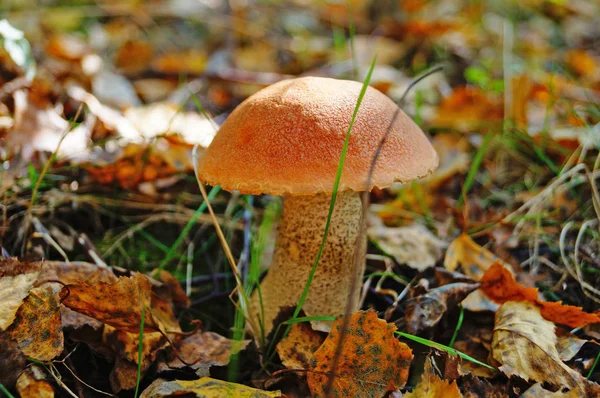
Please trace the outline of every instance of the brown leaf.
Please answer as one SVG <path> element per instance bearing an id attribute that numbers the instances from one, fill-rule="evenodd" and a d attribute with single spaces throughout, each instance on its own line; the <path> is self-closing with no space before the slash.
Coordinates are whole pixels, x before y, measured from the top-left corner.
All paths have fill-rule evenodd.
<path id="1" fill-rule="evenodd" d="M 206 371 L 212 366 L 224 366 L 228 364 L 232 355 L 236 354 L 242 350 L 249 344 L 250 340 L 241 340 L 237 341 L 226 338 L 218 334 L 211 332 L 203 332 L 199 331 L 179 341 L 174 347 L 177 351 L 179 357 L 189 364 L 195 370 Z M 170 369 L 179 369 L 187 366 L 175 355 L 172 347 L 169 351 L 168 358 L 158 364 L 158 371 L 166 371 Z"/>
<path id="2" fill-rule="evenodd" d="M 19 309 L 14 322 L 7 330 L 12 338 L 17 342 L 19 347 L 26 356 L 42 361 L 50 361 L 63 351 L 64 339 L 61 328 L 60 305 L 61 286 L 54 283 L 48 283 L 30 290 L 29 295 Z"/>
<path id="3" fill-rule="evenodd" d="M 308 369 L 310 366 L 310 360 L 315 352 L 322 344 L 325 338 L 323 333 L 314 330 L 306 323 L 293 324 L 288 335 L 277 344 L 276 349 L 283 364 L 289 369 Z"/>
<path id="4" fill-rule="evenodd" d="M 177 309 L 185 309 L 189 307 L 190 301 L 189 297 L 185 293 L 181 287 L 181 285 L 178 280 L 174 277 L 167 271 L 162 270 L 155 276 L 153 275 L 156 279 L 164 284 L 167 290 L 172 302 Z"/>
<path id="5" fill-rule="evenodd" d="M 122 358 L 117 358 L 109 378 L 113 392 L 117 393 L 123 390 L 130 390 L 135 388 L 137 383 L 137 377 L 138 365 L 135 363 Z M 142 369 L 141 376 L 143 377 L 145 373 L 145 369 Z"/>
<path id="6" fill-rule="evenodd" d="M 508 398 L 507 389 L 507 385 L 497 384 L 493 385 L 485 379 L 480 378 L 470 373 L 461 378 L 460 385 L 462 391 L 465 398 Z"/>
<path id="7" fill-rule="evenodd" d="M 69 295 L 63 302 L 67 307 L 96 319 L 117 329 L 133 333 L 139 332 L 142 315 L 142 311 L 145 311 L 145 330 L 152 331 L 158 331 L 159 326 L 153 319 L 150 312 L 151 294 L 151 285 L 147 278 L 138 273 L 130 277 L 121 277 L 114 283 L 99 283 L 92 285 L 85 283 L 69 285 L 64 288 L 68 290 Z"/>
<path id="8" fill-rule="evenodd" d="M 406 344 L 400 342 L 395 338 L 394 333 L 396 326 L 377 318 L 377 313 L 371 310 L 358 312 L 351 315 L 349 324 L 345 336 L 343 348 L 336 371 L 336 375 L 331 392 L 333 396 L 353 397 L 370 396 L 382 396 L 385 392 L 403 387 L 406 382 L 411 361 L 413 357 L 412 352 Z M 307 377 L 309 387 L 313 395 L 324 396 L 326 388 L 329 382 L 329 375 L 340 338 L 343 318 L 338 318 L 333 324 L 332 329 L 324 343 L 314 354 Z"/>
<path id="9" fill-rule="evenodd" d="M 495 263 L 485 274 L 482 278 L 482 291 L 490 298 L 498 303 L 504 303 L 508 301 L 528 301 L 535 304 L 541 308 L 541 313 L 544 318 L 553 322 L 570 326 L 572 328 L 581 327 L 589 323 L 595 323 L 600 322 L 600 316 L 596 314 L 586 313 L 579 307 L 564 305 L 560 302 L 545 302 L 538 299 L 538 288 L 527 288 L 517 283 L 511 273 L 499 263 Z"/>
<path id="10" fill-rule="evenodd" d="M 13 387 L 20 373 L 26 366 L 28 362 L 25 356 L 19 348 L 18 344 L 10 336 L 8 331 L 0 332 L 0 383 L 9 388 Z"/>
<path id="11" fill-rule="evenodd" d="M 408 333 L 417 334 L 425 329 L 430 328 L 438 324 L 448 309 L 454 307 L 473 291 L 478 288 L 478 284 L 458 283 L 452 283 L 433 289 L 422 295 L 409 299 L 406 306 L 405 315 L 406 325 Z"/>
<path id="12" fill-rule="evenodd" d="M 567 387 L 581 392 L 585 391 L 587 382 L 584 377 L 563 363 L 557 350 L 557 339 L 554 324 L 543 318 L 538 307 L 534 304 L 526 301 L 517 302 L 509 301 L 502 305 L 496 314 L 492 345 L 492 357 L 503 365 L 499 369 L 509 377 L 515 375 L 527 380 L 549 383 L 558 387 Z"/>
<path id="13" fill-rule="evenodd" d="M 219 380 L 207 377 L 203 377 L 198 380 L 180 380 L 168 381 L 161 379 L 156 380 L 141 393 L 140 398 L 156 398 L 177 396 L 184 395 L 191 395 L 200 398 L 220 398 L 225 397 L 248 398 L 276 398 L 281 396 L 279 391 L 273 392 L 260 390 L 243 385 Z"/>
<path id="14" fill-rule="evenodd" d="M 119 357 L 136 364 L 138 363 L 139 333 L 131 333 L 121 330 L 116 329 L 106 324 L 103 331 L 103 341 L 117 353 Z M 144 332 L 142 344 L 142 370 L 147 370 L 154 362 L 159 351 L 164 348 L 167 344 L 165 337 L 159 332 Z"/>
<path id="15" fill-rule="evenodd" d="M 425 368 L 420 381 L 412 392 L 405 394 L 405 398 L 461 398 L 463 397 L 455 381 L 450 382 L 443 380 L 435 373 L 431 358 L 426 361 Z"/>
<path id="16" fill-rule="evenodd" d="M 16 389 L 21 398 L 54 398 L 54 391 L 51 384 L 45 380 L 46 376 L 41 367 L 37 365 L 33 365 L 21 373 L 16 384 Z"/>

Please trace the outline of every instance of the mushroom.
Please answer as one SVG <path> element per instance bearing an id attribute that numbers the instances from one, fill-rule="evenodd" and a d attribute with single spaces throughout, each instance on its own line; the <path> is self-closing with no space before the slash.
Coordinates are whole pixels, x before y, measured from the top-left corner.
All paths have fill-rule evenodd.
<path id="1" fill-rule="evenodd" d="M 339 161 L 345 138 L 362 86 L 357 82 L 317 77 L 304 77 L 278 82 L 249 97 L 231 113 L 199 161 L 197 173 L 200 180 L 211 185 L 220 184 L 223 189 L 249 194 L 284 195 L 283 207 L 272 264 L 261 284 L 261 301 L 255 291 L 250 300 L 250 316 L 265 316 L 262 320 L 266 335 L 272 330 L 274 320 L 283 308 L 296 306 L 303 291 L 322 239 Z M 362 257 L 360 275 L 364 274 L 364 257 L 366 249 L 366 235 L 361 229 L 361 191 L 387 187 L 396 181 L 405 182 L 428 175 L 438 166 L 437 154 L 420 128 L 385 95 L 370 86 L 365 94 L 352 129 L 328 237 L 303 309 L 306 315 L 338 315 L 344 312 L 347 299 L 352 298 L 357 306 L 361 283 L 350 292 L 355 251 Z M 368 175 L 377 147 L 389 128 L 388 135 L 378 157 L 371 180 Z M 313 322 L 314 329 L 329 331 L 330 323 Z"/>

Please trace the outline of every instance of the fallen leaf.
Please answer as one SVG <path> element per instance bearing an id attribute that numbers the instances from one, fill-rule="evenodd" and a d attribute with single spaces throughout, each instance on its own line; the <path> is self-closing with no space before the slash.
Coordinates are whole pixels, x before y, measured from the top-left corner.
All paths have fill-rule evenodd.
<path id="1" fill-rule="evenodd" d="M 574 389 L 567 392 L 563 392 L 559 391 L 554 392 L 544 389 L 543 384 L 544 383 L 538 382 L 525 391 L 519 398 L 581 398 L 581 392 Z"/>
<path id="2" fill-rule="evenodd" d="M 180 74 L 201 74 L 204 72 L 207 62 L 207 55 L 203 51 L 197 50 L 191 50 L 179 52 L 170 51 L 154 59 L 151 66 L 157 71 L 163 73 Z"/>
<path id="3" fill-rule="evenodd" d="M 408 346 L 395 338 L 394 333 L 396 326 L 379 319 L 375 311 L 370 310 L 357 312 L 351 315 L 345 336 L 344 343 L 336 371 L 337 375 L 332 386 L 331 394 L 335 396 L 350 397 L 373 396 L 382 396 L 388 391 L 402 388 L 406 382 L 411 361 L 413 357 L 412 352 Z M 329 380 L 332 364 L 340 339 L 343 316 L 334 321 L 330 334 L 318 350 L 314 353 L 307 379 L 309 387 L 314 396 L 324 396 Z"/>
<path id="4" fill-rule="evenodd" d="M 139 333 L 142 316 L 142 311 L 145 310 L 145 330 L 152 331 L 158 331 L 159 326 L 154 321 L 150 313 L 151 293 L 151 285 L 147 278 L 138 273 L 131 277 L 120 277 L 115 283 L 99 283 L 91 285 L 84 283 L 68 285 L 64 288 L 70 293 L 62 303 L 71 309 L 96 319 L 117 329 L 132 333 Z"/>
<path id="5" fill-rule="evenodd" d="M 454 307 L 459 303 L 473 291 L 478 288 L 479 284 L 457 283 L 452 283 L 436 288 L 432 289 L 424 294 L 412 298 L 407 301 L 405 312 L 405 317 L 407 332 L 413 334 L 418 334 L 422 331 L 438 324 L 448 309 Z"/>
<path id="6" fill-rule="evenodd" d="M 30 159 L 36 151 L 44 151 L 53 152 L 58 149 L 58 156 L 67 157 L 73 160 L 81 161 L 87 157 L 94 117 L 87 117 L 86 122 L 82 123 L 67 134 L 59 147 L 60 138 L 68 131 L 69 123 L 51 107 L 39 107 L 31 101 L 26 91 L 17 89 L 13 94 L 15 107 L 14 116 L 14 125 L 5 138 L 6 147 L 10 152 L 20 153 L 25 160 Z"/>
<path id="7" fill-rule="evenodd" d="M 517 283 L 510 271 L 499 263 L 496 263 L 490 267 L 481 280 L 482 284 L 481 289 L 490 299 L 500 304 L 510 301 L 527 301 L 535 304 L 540 307 L 542 316 L 547 320 L 574 328 L 581 327 L 589 323 L 595 323 L 600 322 L 600 317 L 598 314 L 586 313 L 579 307 L 564 305 L 560 302 L 549 302 L 541 301 L 538 297 L 538 288 L 527 288 Z"/>
<path id="8" fill-rule="evenodd" d="M 47 378 L 41 367 L 37 365 L 29 367 L 21 373 L 16 383 L 16 389 L 21 398 L 54 398 L 54 391 L 51 384 L 45 380 Z"/>
<path id="9" fill-rule="evenodd" d="M 589 342 L 588 340 L 582 339 L 570 333 L 559 333 L 560 329 L 557 329 L 557 343 L 556 347 L 559 353 L 560 359 L 566 362 L 570 360 L 579 352 L 583 345 Z"/>
<path id="10" fill-rule="evenodd" d="M 19 348 L 18 344 L 13 340 L 8 332 L 0 332 L 0 358 L 0 384 L 2 384 L 8 388 L 12 388 L 17 380 L 20 373 L 28 364 L 26 357 Z"/>
<path id="11" fill-rule="evenodd" d="M 451 382 L 442 379 L 435 373 L 431 358 L 426 359 L 425 368 L 420 381 L 417 385 L 414 390 L 404 395 L 405 398 L 462 398 L 463 396 L 460 391 L 455 380 Z"/>
<path id="12" fill-rule="evenodd" d="M 123 390 L 130 390 L 135 388 L 137 383 L 137 379 L 138 365 L 135 363 L 119 357 L 115 361 L 115 363 L 109 377 L 110 382 L 113 392 L 117 393 Z M 145 376 L 146 370 L 142 368 L 141 373 L 141 377 Z"/>
<path id="13" fill-rule="evenodd" d="M 170 300 L 174 305 L 178 309 L 184 309 L 189 308 L 190 300 L 182 288 L 180 283 L 175 277 L 165 270 L 161 270 L 157 275 L 153 274 L 154 277 L 159 281 L 163 283 L 167 290 Z M 155 291 L 160 288 L 156 288 Z"/>
<path id="14" fill-rule="evenodd" d="M 460 378 L 460 385 L 464 398 L 508 398 L 509 396 L 506 391 L 507 389 L 507 384 L 496 384 L 492 385 L 488 380 L 476 376 L 470 373 Z"/>
<path id="15" fill-rule="evenodd" d="M 149 65 L 153 55 L 153 49 L 149 42 L 128 40 L 118 50 L 115 61 L 115 66 L 125 73 L 128 74 L 133 74 L 143 72 Z"/>
<path id="16" fill-rule="evenodd" d="M 487 269 L 491 267 L 493 263 L 501 260 L 489 250 L 479 245 L 469 236 L 464 232 L 450 244 L 447 250 L 444 261 L 444 267 L 449 270 L 454 271 L 460 266 L 465 274 L 475 280 L 479 280 Z"/>
<path id="17" fill-rule="evenodd" d="M 28 296 L 29 292 L 39 275 L 39 272 L 30 272 L 12 276 L 5 276 L 0 279 L 0 303 L 3 303 L 0 307 L 0 331 L 4 330 L 12 324 L 16 316 L 16 314 L 24 299 Z"/>
<path id="18" fill-rule="evenodd" d="M 587 379 L 563 363 L 557 349 L 557 340 L 554 324 L 542 317 L 540 310 L 535 304 L 525 301 L 510 301 L 503 304 L 496 314 L 492 345 L 492 357 L 501 364 L 499 369 L 509 377 L 515 375 L 524 379 L 548 383 L 560 387 L 566 387 L 583 393 L 586 389 Z"/>
<path id="19" fill-rule="evenodd" d="M 501 101 L 494 97 L 474 87 L 459 87 L 454 90 L 451 95 L 443 99 L 437 111 L 437 115 L 433 123 L 435 126 L 451 128 L 461 131 L 466 131 L 477 128 L 481 128 L 494 122 L 499 123 L 503 117 L 503 106 Z"/>
<path id="20" fill-rule="evenodd" d="M 314 330 L 306 323 L 297 323 L 292 325 L 289 333 L 277 344 L 276 349 L 284 366 L 289 369 L 308 369 L 310 366 L 310 360 L 315 352 L 322 344 L 325 339 L 324 334 Z"/>
<path id="21" fill-rule="evenodd" d="M 250 340 L 232 340 L 224 337 L 216 333 L 204 331 L 199 331 L 179 341 L 174 347 L 169 349 L 166 360 L 159 362 L 157 369 L 158 372 L 184 368 L 188 366 L 181 361 L 180 358 L 189 364 L 192 369 L 208 374 L 208 369 L 212 366 L 224 366 L 228 364 L 231 356 L 240 352 L 250 343 Z M 174 351 L 177 350 L 178 358 Z"/>
<path id="22" fill-rule="evenodd" d="M 28 357 L 41 361 L 50 361 L 63 351 L 64 337 L 61 328 L 60 307 L 61 285 L 54 283 L 47 283 L 30 290 L 29 294 L 17 312 L 15 320 L 7 330 L 12 339 L 16 341 L 22 352 Z"/>
<path id="23" fill-rule="evenodd" d="M 400 264 L 405 264 L 416 270 L 421 271 L 434 266 L 441 255 L 441 250 L 444 243 L 434 235 L 425 227 L 416 223 L 408 226 L 392 228 L 384 226 L 382 222 L 376 225 L 370 226 L 367 231 L 369 239 L 380 249 L 385 253 L 393 257 Z"/>
<path id="24" fill-rule="evenodd" d="M 180 380 L 168 381 L 161 379 L 156 380 L 141 393 L 140 398 L 157 398 L 184 395 L 192 395 L 201 398 L 220 398 L 225 397 L 248 398 L 274 398 L 281 397 L 281 393 L 278 391 L 273 392 L 260 390 L 243 385 L 214 379 L 208 377 L 204 377 L 197 380 Z"/>

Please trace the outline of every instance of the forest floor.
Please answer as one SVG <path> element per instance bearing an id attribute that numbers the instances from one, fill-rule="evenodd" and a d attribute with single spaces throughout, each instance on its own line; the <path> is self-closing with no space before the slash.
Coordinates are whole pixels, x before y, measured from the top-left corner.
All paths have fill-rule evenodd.
<path id="1" fill-rule="evenodd" d="M 600 397 L 600 196 L 597 183 L 600 177 L 600 3 L 581 0 L 304 1 L 49 1 L 10 1 L 0 4 L 0 155 L 2 226 L 0 230 L 0 395 L 30 397 L 171 396 L 177 394 L 207 397 L 401 396 L 412 397 Z M 200 157 L 229 113 L 246 98 L 272 83 L 304 74 L 365 82 L 392 98 L 427 133 L 440 158 L 439 169 L 424 179 L 371 192 L 367 218 L 368 249 L 361 311 L 350 315 L 341 350 L 339 334 L 312 331 L 306 317 L 282 314 L 281 334 L 255 339 L 249 334 L 238 292 L 249 293 L 270 264 L 281 206 L 281 197 L 243 195 L 208 186 L 212 217 L 194 174 L 194 152 Z M 332 329 L 341 331 L 344 319 L 339 318 Z"/>

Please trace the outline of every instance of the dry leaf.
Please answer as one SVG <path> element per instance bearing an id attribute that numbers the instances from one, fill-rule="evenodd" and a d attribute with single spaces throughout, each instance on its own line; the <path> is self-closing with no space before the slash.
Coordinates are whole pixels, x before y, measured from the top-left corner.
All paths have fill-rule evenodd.
<path id="1" fill-rule="evenodd" d="M 507 384 L 497 384 L 493 385 L 485 378 L 481 378 L 469 373 L 461 378 L 461 388 L 464 398 L 510 398 L 506 391 L 507 391 Z M 469 361 L 465 361 L 466 364 Z"/>
<path id="2" fill-rule="evenodd" d="M 157 72 L 179 74 L 201 74 L 204 72 L 207 62 L 207 56 L 203 51 L 197 50 L 188 50 L 190 51 L 179 52 L 171 51 L 155 59 L 152 63 L 153 67 Z"/>
<path id="3" fill-rule="evenodd" d="M 526 301 L 510 301 L 503 304 L 496 315 L 492 344 L 492 355 L 494 359 L 501 363 L 500 370 L 510 377 L 515 375 L 527 380 L 549 383 L 559 387 L 567 387 L 581 392 L 585 391 L 587 382 L 584 377 L 563 363 L 557 350 L 557 339 L 554 324 L 543 318 L 538 307 L 534 304 Z"/>
<path id="4" fill-rule="evenodd" d="M 0 384 L 2 384 L 9 389 L 13 387 L 21 371 L 25 368 L 28 363 L 26 357 L 19 348 L 18 344 L 10 336 L 9 332 L 5 331 L 6 332 L 0 332 Z"/>
<path id="5" fill-rule="evenodd" d="M 476 243 L 476 242 L 464 232 L 452 242 L 448 248 L 444 261 L 444 267 L 449 270 L 453 271 L 457 269 L 459 265 L 462 267 L 463 273 L 475 280 L 479 280 L 487 269 L 495 262 L 502 261 L 490 251 Z"/>
<path id="6" fill-rule="evenodd" d="M 115 361 L 115 363 L 109 377 L 110 382 L 113 392 L 117 393 L 123 390 L 130 390 L 136 388 L 138 366 L 137 364 L 128 360 L 118 357 Z M 142 368 L 141 375 L 143 377 L 147 369 Z"/>
<path id="7" fill-rule="evenodd" d="M 118 50 L 115 61 L 115 66 L 127 74 L 132 74 L 139 73 L 145 70 L 149 65 L 153 55 L 153 48 L 149 43 L 142 41 L 136 41 L 128 40 Z"/>
<path id="8" fill-rule="evenodd" d="M 46 376 L 41 367 L 37 365 L 32 365 L 21 373 L 16 383 L 16 389 L 21 398 L 54 398 L 54 391 L 51 384 L 45 380 Z"/>
<path id="9" fill-rule="evenodd" d="M 17 312 L 15 320 L 7 331 L 16 342 L 23 353 L 28 357 L 42 361 L 50 361 L 63 351 L 64 337 L 61 328 L 60 307 L 61 285 L 54 283 L 48 283 L 39 287 L 33 288 Z"/>
<path id="10" fill-rule="evenodd" d="M 87 158 L 88 149 L 94 118 L 90 117 L 86 118 L 86 122 L 82 123 L 67 134 L 59 147 L 61 137 L 68 131 L 69 123 L 58 114 L 55 110 L 48 107 L 41 108 L 31 101 L 27 93 L 23 90 L 18 90 L 13 93 L 15 106 L 14 125 L 7 135 L 6 140 L 6 148 L 20 154 L 26 160 L 30 159 L 36 151 L 44 151 L 53 152 L 59 148 L 58 155 L 80 161 Z"/>
<path id="11" fill-rule="evenodd" d="M 534 303 L 541 308 L 541 313 L 544 318 L 550 321 L 560 324 L 567 325 L 573 328 L 581 327 L 589 323 L 593 323 L 600 322 L 600 316 L 596 314 L 586 313 L 579 307 L 564 305 L 560 302 L 545 302 L 538 299 L 538 288 L 526 288 L 516 282 L 512 274 L 503 266 L 499 263 L 495 263 L 485 274 L 481 279 L 482 285 L 481 290 L 491 299 L 500 304 L 510 301 L 526 301 Z"/>
<path id="12" fill-rule="evenodd" d="M 588 340 L 578 338 L 578 337 L 570 333 L 560 333 L 561 329 L 557 329 L 557 343 L 556 347 L 559 353 L 561 359 L 566 362 L 572 359 L 579 352 L 583 345 L 589 342 Z"/>
<path id="13" fill-rule="evenodd" d="M 448 309 L 454 307 L 473 291 L 478 288 L 479 284 L 457 283 L 452 283 L 431 290 L 422 295 L 411 298 L 407 302 L 405 313 L 405 317 L 407 332 L 413 334 L 418 334 L 425 329 L 430 328 L 438 324 Z"/>
<path id="14" fill-rule="evenodd" d="M 168 381 L 161 379 L 156 380 L 141 393 L 140 398 L 155 398 L 176 396 L 183 395 L 192 395 L 201 398 L 220 398 L 225 397 L 248 398 L 274 398 L 281 397 L 280 391 L 273 392 L 260 390 L 243 385 L 214 379 L 208 377 L 204 377 L 198 380 L 182 380 Z"/>
<path id="15" fill-rule="evenodd" d="M 367 233 L 370 240 L 385 253 L 392 256 L 400 264 L 405 264 L 416 270 L 421 271 L 434 266 L 441 255 L 441 250 L 444 243 L 434 235 L 425 227 L 416 223 L 409 226 L 392 228 L 384 226 L 382 222 L 376 225 L 369 227 Z"/>
<path id="16" fill-rule="evenodd" d="M 437 111 L 437 115 L 434 121 L 435 126 L 451 128 L 461 131 L 467 131 L 476 128 L 484 127 L 494 121 L 501 122 L 503 115 L 503 107 L 502 102 L 488 94 L 474 87 L 462 87 L 454 90 L 451 95 L 443 99 Z"/>
<path id="17" fill-rule="evenodd" d="M 420 381 L 412 392 L 402 395 L 406 398 L 462 398 L 463 396 L 460 391 L 455 380 L 451 382 L 442 379 L 435 373 L 431 357 L 426 362 L 424 371 Z"/>
<path id="18" fill-rule="evenodd" d="M 308 323 L 297 323 L 292 325 L 289 333 L 277 344 L 276 349 L 284 366 L 289 369 L 306 369 L 310 367 L 310 360 L 315 352 L 322 344 L 325 339 L 324 333 L 313 330 Z"/>
<path id="19" fill-rule="evenodd" d="M 117 329 L 133 333 L 139 332 L 143 308 L 145 312 L 145 330 L 152 331 L 157 331 L 159 327 L 150 314 L 151 286 L 147 278 L 138 273 L 131 277 L 121 277 L 114 283 L 99 283 L 92 285 L 82 283 L 65 286 L 70 295 L 62 302 L 67 307 L 96 319 Z"/>
<path id="20" fill-rule="evenodd" d="M 350 321 L 344 338 L 343 347 L 336 371 L 337 375 L 333 384 L 331 392 L 332 396 L 349 397 L 376 396 L 382 396 L 388 391 L 402 388 L 406 382 L 411 361 L 413 357 L 411 349 L 405 344 L 400 342 L 395 338 L 394 333 L 396 326 L 379 319 L 374 310 L 356 312 L 350 316 Z M 314 354 L 307 377 L 309 388 L 314 396 L 324 396 L 329 380 L 332 364 L 340 339 L 343 317 L 339 317 L 333 324 L 331 331 L 323 344 Z"/>
<path id="21" fill-rule="evenodd" d="M 179 369 L 187 367 L 179 358 L 183 359 L 186 362 L 191 365 L 192 369 L 208 375 L 208 369 L 212 366 L 224 366 L 228 364 L 231 356 L 240 352 L 250 343 L 250 340 L 241 340 L 237 341 L 226 338 L 216 333 L 199 331 L 179 341 L 174 348 L 178 351 L 179 359 L 175 354 L 172 347 L 170 348 L 166 360 L 159 362 L 157 370 L 160 372 L 172 369 Z"/>
<path id="22" fill-rule="evenodd" d="M 574 389 L 567 392 L 563 392 L 559 391 L 554 392 L 547 390 L 543 388 L 543 383 L 538 382 L 525 391 L 519 398 L 581 398 L 580 391 Z"/>
<path id="23" fill-rule="evenodd" d="M 40 272 L 32 272 L 13 276 L 5 276 L 0 279 L 0 303 L 3 303 L 0 306 L 0 331 L 4 330 L 12 324 L 15 318 L 17 312 L 23 301 L 28 295 L 30 290 L 37 279 Z"/>

